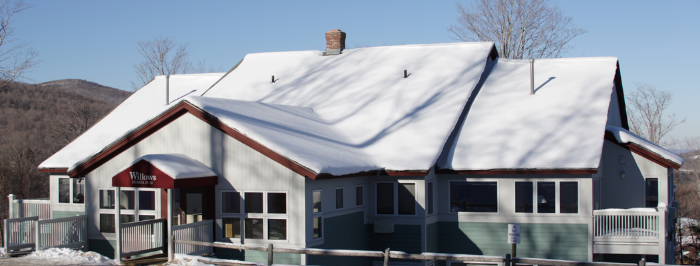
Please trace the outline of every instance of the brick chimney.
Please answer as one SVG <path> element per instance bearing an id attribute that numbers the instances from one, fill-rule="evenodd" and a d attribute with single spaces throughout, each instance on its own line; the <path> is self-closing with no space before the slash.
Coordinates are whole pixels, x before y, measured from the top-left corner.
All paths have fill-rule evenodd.
<path id="1" fill-rule="evenodd" d="M 345 45 L 346 33 L 338 29 L 336 29 L 325 33 L 326 41 L 327 42 L 326 49 L 326 55 L 336 55 L 341 54 L 341 51 L 345 49 Z"/>

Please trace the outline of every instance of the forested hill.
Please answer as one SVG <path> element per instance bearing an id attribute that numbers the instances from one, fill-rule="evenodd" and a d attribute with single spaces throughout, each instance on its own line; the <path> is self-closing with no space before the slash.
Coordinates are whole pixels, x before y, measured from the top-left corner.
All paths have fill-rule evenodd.
<path id="1" fill-rule="evenodd" d="M 7 205 L 7 194 L 14 193 L 19 198 L 35 198 L 48 197 L 48 175 L 38 172 L 37 165 L 81 134 L 128 97 L 131 93 L 84 80 L 69 79 L 53 81 L 39 84 L 12 83 L 0 89 L 0 195 L 5 195 L 0 197 L 0 217 L 6 213 Z"/>

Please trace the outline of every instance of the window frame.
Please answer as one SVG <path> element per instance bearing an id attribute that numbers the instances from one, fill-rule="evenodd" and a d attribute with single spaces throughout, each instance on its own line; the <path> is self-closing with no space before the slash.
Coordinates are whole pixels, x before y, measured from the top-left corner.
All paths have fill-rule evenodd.
<path id="1" fill-rule="evenodd" d="M 418 189 L 418 181 L 412 180 L 399 180 L 395 181 L 375 181 L 375 203 L 374 214 L 378 216 L 385 217 L 414 217 L 418 216 L 418 212 L 419 208 L 417 199 Z M 384 183 L 389 183 L 393 184 L 393 214 L 378 214 L 378 202 L 379 194 L 378 185 Z M 413 202 L 414 202 L 414 214 L 399 214 L 399 184 L 413 184 L 414 186 Z"/>
<path id="2" fill-rule="evenodd" d="M 60 176 L 61 177 L 57 177 L 57 198 L 56 202 L 63 205 L 68 204 L 85 204 L 85 198 L 87 193 L 85 193 L 86 185 L 85 187 L 86 177 L 77 177 L 73 178 Z M 83 202 L 75 202 L 74 197 L 74 190 L 75 182 L 79 182 L 82 181 L 83 193 Z M 61 194 L 60 187 L 62 179 L 69 179 L 68 186 L 68 202 L 61 202 Z"/>
<path id="3" fill-rule="evenodd" d="M 454 214 L 468 213 L 468 214 L 491 215 L 496 215 L 501 214 L 501 210 L 500 197 L 500 192 L 501 184 L 500 180 L 494 179 L 481 179 L 475 180 L 459 179 L 454 180 L 449 180 L 448 187 L 448 197 L 447 204 L 448 212 Z M 480 212 L 458 211 L 452 211 L 451 204 L 451 188 L 453 182 L 470 182 L 474 183 L 479 182 L 483 183 L 490 182 L 496 182 L 496 212 Z"/>
<path id="4" fill-rule="evenodd" d="M 345 209 L 344 199 L 345 201 L 344 192 L 344 187 L 336 187 L 335 190 L 335 210 L 340 210 Z M 338 192 L 340 192 L 340 196 L 341 198 L 339 203 L 338 199 Z M 340 203 L 340 207 L 339 205 Z"/>
<path id="5" fill-rule="evenodd" d="M 161 196 L 161 190 L 157 188 L 149 188 L 127 187 L 119 187 L 120 192 L 125 191 L 134 191 L 134 209 L 123 209 L 119 210 L 120 220 L 121 223 L 121 216 L 134 216 L 134 222 L 140 221 L 141 216 L 153 216 L 157 219 L 161 218 L 161 204 L 160 200 Z M 120 203 L 116 201 L 117 187 L 104 187 L 102 188 L 97 188 L 98 194 L 96 213 L 98 221 L 101 221 L 101 214 L 110 214 L 116 217 L 118 212 L 117 208 L 120 208 Z M 139 197 L 140 191 L 154 191 L 154 202 L 155 210 L 140 210 Z M 114 194 L 114 208 L 108 209 L 100 208 L 99 198 L 103 191 L 112 191 Z M 111 232 L 103 232 L 101 226 L 101 222 L 98 222 L 98 231 L 103 234 L 115 234 Z"/>
<path id="6" fill-rule="evenodd" d="M 218 239 L 227 239 L 233 242 L 241 243 L 244 241 L 250 243 L 258 243 L 269 242 L 284 243 L 289 242 L 289 214 L 290 210 L 289 197 L 289 191 L 269 190 L 271 191 L 257 190 L 247 190 L 223 189 L 219 191 L 219 199 L 216 204 L 220 205 L 218 209 L 220 215 L 216 218 L 216 222 L 220 225 L 221 231 L 216 237 Z M 262 213 L 247 213 L 245 208 L 246 202 L 246 193 L 262 193 Z M 271 193 L 283 193 L 285 196 L 285 213 L 269 213 L 269 199 L 267 195 Z M 274 239 L 269 239 L 269 219 L 276 220 L 285 220 L 286 225 L 285 232 L 285 239 L 280 240 Z M 262 238 L 246 238 L 246 221 L 252 219 L 262 219 Z M 238 193 L 240 198 L 239 203 L 239 213 L 234 213 L 224 212 L 224 193 L 233 193 Z M 225 238 L 226 231 L 224 222 L 224 218 L 238 219 L 239 223 L 240 237 Z"/>
<path id="7" fill-rule="evenodd" d="M 426 201 L 426 215 L 431 215 L 435 214 L 435 203 L 434 197 L 435 197 L 434 189 L 435 189 L 433 181 L 427 181 L 426 184 L 426 191 L 425 195 Z"/>
<path id="8" fill-rule="evenodd" d="M 356 185 L 355 188 L 355 205 L 356 207 L 365 206 L 365 197 L 364 199 L 365 194 L 364 185 Z M 357 205 L 358 200 L 358 198 L 361 203 L 362 204 Z M 358 187 L 360 190 L 360 194 L 358 197 Z"/>
<path id="9" fill-rule="evenodd" d="M 323 209 L 324 209 L 323 204 L 323 189 L 313 189 L 311 195 L 311 210 L 312 214 L 311 233 L 312 241 L 324 240 L 325 235 L 324 228 Z M 320 237 L 314 237 L 314 232 L 315 228 L 313 223 L 315 219 L 319 219 L 320 223 Z M 314 200 L 314 195 L 317 191 L 319 194 L 319 200 L 320 207 L 318 212 L 314 211 L 314 206 L 316 202 Z"/>
<path id="10" fill-rule="evenodd" d="M 513 182 L 513 195 L 515 195 L 515 182 L 529 182 L 533 184 L 533 212 L 530 213 L 526 212 L 516 212 L 516 198 L 512 203 L 513 211 L 512 209 L 513 214 L 518 215 L 530 216 L 537 215 L 543 216 L 552 215 L 557 215 L 572 216 L 581 215 L 582 211 L 581 206 L 582 199 L 581 198 L 581 180 L 577 179 L 568 180 L 566 179 L 559 179 L 555 180 L 551 179 L 514 179 Z M 537 186 L 537 182 L 553 182 L 555 187 L 555 196 L 554 194 L 555 201 L 554 212 L 548 213 L 539 213 Z M 561 213 L 561 182 L 572 182 L 576 183 L 577 191 L 577 213 Z"/>

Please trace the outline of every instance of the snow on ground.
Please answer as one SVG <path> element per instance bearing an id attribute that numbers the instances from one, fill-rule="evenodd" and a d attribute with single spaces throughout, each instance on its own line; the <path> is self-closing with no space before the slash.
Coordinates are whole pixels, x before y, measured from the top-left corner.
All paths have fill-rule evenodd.
<path id="1" fill-rule="evenodd" d="M 44 250 L 31 253 L 23 257 L 13 259 L 13 263 L 19 265 L 23 264 L 32 265 L 120 265 L 113 260 L 94 252 L 85 252 L 64 248 L 51 248 Z"/>

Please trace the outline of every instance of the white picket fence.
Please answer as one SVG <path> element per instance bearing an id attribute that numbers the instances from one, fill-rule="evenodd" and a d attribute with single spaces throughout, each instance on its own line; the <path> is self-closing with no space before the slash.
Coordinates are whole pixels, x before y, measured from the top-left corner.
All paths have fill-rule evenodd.
<path id="1" fill-rule="evenodd" d="M 150 252 L 161 251 L 166 252 L 165 247 L 166 240 L 165 239 L 167 226 L 166 223 L 166 219 L 160 219 L 148 220 L 121 224 L 121 238 L 119 242 L 121 254 L 120 258 L 144 254 Z"/>
<path id="2" fill-rule="evenodd" d="M 38 216 L 40 220 L 47 219 L 52 219 L 52 214 L 50 204 L 50 200 L 46 199 L 16 199 L 16 196 L 12 194 L 8 195 L 9 203 L 9 214 L 10 218 L 16 218 L 31 217 Z"/>
<path id="3" fill-rule="evenodd" d="M 23 249 L 32 250 L 38 250 L 56 247 L 80 248 L 86 251 L 88 246 L 87 231 L 87 215 L 78 216 L 54 219 L 40 220 L 38 216 L 17 218 L 5 219 L 4 224 L 4 240 L 5 252 L 10 253 L 19 251 Z"/>
<path id="4" fill-rule="evenodd" d="M 214 243 L 213 230 L 213 220 L 207 220 L 205 221 L 175 226 L 173 228 L 173 232 L 175 239 L 182 240 Z M 209 246 L 194 245 L 177 243 L 175 245 L 175 253 L 191 255 L 196 255 L 209 253 L 213 253 L 213 247 Z"/>

